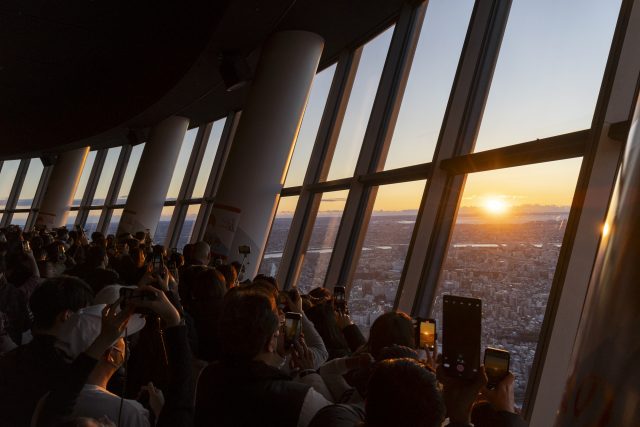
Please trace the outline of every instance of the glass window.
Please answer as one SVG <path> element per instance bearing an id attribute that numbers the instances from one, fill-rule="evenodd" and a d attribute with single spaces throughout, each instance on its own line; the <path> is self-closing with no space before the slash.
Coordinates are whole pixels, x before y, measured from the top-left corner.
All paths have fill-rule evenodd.
<path id="1" fill-rule="evenodd" d="M 111 185 L 118 160 L 122 147 L 113 147 L 108 150 L 104 165 L 101 174 L 94 196 L 92 204 L 95 206 L 104 205 L 110 185 Z"/>
<path id="2" fill-rule="evenodd" d="M 517 404 L 522 405 L 561 245 L 582 159 L 572 159 L 560 161 L 472 174 L 468 175 L 460 206 L 439 281 L 431 317 L 441 319 L 437 324 L 441 327 L 442 295 L 448 294 L 480 298 L 483 302 L 482 345 L 507 349 L 511 354 L 511 370 L 516 377 L 515 394 Z"/>
<path id="3" fill-rule="evenodd" d="M 328 266 L 346 202 L 348 194 L 348 190 L 323 193 L 316 219 L 315 220 L 310 240 L 305 254 L 301 271 L 297 286 L 302 293 L 307 293 L 314 288 L 323 286 Z"/>
<path id="4" fill-rule="evenodd" d="M 21 213 L 13 213 L 11 223 L 13 225 L 18 225 L 22 227 L 24 227 L 26 223 L 28 217 L 28 213 L 24 212 L 19 212 Z"/>
<path id="5" fill-rule="evenodd" d="M 97 230 L 97 227 L 101 213 L 101 209 L 93 209 L 89 210 L 86 222 L 84 228 L 87 234 L 88 238 L 90 238 L 91 233 Z"/>
<path id="6" fill-rule="evenodd" d="M 373 321 L 382 314 L 392 310 L 410 242 L 426 181 L 418 181 L 387 185 L 379 187 L 356 269 L 348 301 L 352 320 L 358 325 L 366 336 Z"/>
<path id="7" fill-rule="evenodd" d="M 168 192 L 166 198 L 168 200 L 176 200 L 178 196 L 185 174 L 190 156 L 193 149 L 198 128 L 194 128 L 187 131 L 184 138 L 180 151 L 176 165 L 174 169 Z"/>
<path id="8" fill-rule="evenodd" d="M 281 261 L 293 217 L 299 197 L 297 196 L 289 196 L 280 198 L 274 221 L 273 221 L 259 270 L 259 274 L 264 274 L 275 277 Z"/>
<path id="9" fill-rule="evenodd" d="M 122 204 L 126 203 L 127 198 L 131 188 L 144 148 L 145 142 L 132 147 L 132 149 L 123 179 L 119 192 L 116 203 L 118 204 Z"/>
<path id="10" fill-rule="evenodd" d="M 67 217 L 67 221 L 66 228 L 69 230 L 75 229 L 75 222 L 77 215 L 78 211 L 69 211 L 69 213 Z"/>
<path id="11" fill-rule="evenodd" d="M 174 210 L 174 206 L 164 206 L 153 238 L 154 243 L 157 244 L 163 245 L 168 235 L 169 227 L 172 215 Z"/>
<path id="12" fill-rule="evenodd" d="M 428 5 L 426 14 L 398 117 L 385 165 L 385 170 L 403 167 L 431 161 L 435 149 L 468 26 L 474 2 L 469 0 L 451 2 L 447 0 L 431 0 Z"/>
<path id="13" fill-rule="evenodd" d="M 2 165 L 2 169 L 0 171 L 0 209 L 5 209 L 7 201 L 10 195 L 11 191 L 17 172 L 19 166 L 20 160 L 13 160 L 9 161 L 5 161 Z"/>
<path id="14" fill-rule="evenodd" d="M 23 186 L 21 190 L 17 206 L 18 209 L 31 208 L 33 201 L 44 167 L 41 160 L 38 158 L 34 158 L 30 160 L 29 165 Z"/>
<path id="15" fill-rule="evenodd" d="M 374 100 L 393 32 L 394 27 L 391 27 L 365 45 L 363 51 L 342 126 L 340 132 L 327 180 L 333 180 L 353 176 Z"/>
<path id="16" fill-rule="evenodd" d="M 299 133 L 295 145 L 292 158 L 290 163 L 285 182 L 285 187 L 289 187 L 302 185 L 305 176 L 312 151 L 333 78 L 335 73 L 336 65 L 332 65 L 319 73 L 315 76 Z"/>
<path id="17" fill-rule="evenodd" d="M 591 123 L 620 7 L 621 0 L 602 1 L 594 0 L 581 1 L 577 0 L 565 1 L 542 0 L 538 1 L 515 1 L 512 6 L 475 150 L 480 151 L 589 128 Z"/>
<path id="18" fill-rule="evenodd" d="M 193 231 L 198 213 L 201 206 L 200 204 L 189 205 L 185 218 L 176 247 L 181 252 L 186 244 L 190 241 Z"/>
<path id="19" fill-rule="evenodd" d="M 115 235 L 123 212 L 123 209 L 114 209 L 112 213 L 111 220 L 109 225 L 107 229 L 107 235 L 111 234 Z"/>
<path id="20" fill-rule="evenodd" d="M 88 181 L 96 156 L 96 151 L 90 151 L 87 156 L 81 175 L 78 185 L 77 185 L 72 206 L 79 206 L 82 200 Z"/>
<path id="21" fill-rule="evenodd" d="M 192 198 L 199 198 L 204 196 L 205 189 L 212 171 L 213 166 L 220 142 L 226 119 L 220 119 L 213 123 L 199 172 L 196 181 L 192 195 Z"/>

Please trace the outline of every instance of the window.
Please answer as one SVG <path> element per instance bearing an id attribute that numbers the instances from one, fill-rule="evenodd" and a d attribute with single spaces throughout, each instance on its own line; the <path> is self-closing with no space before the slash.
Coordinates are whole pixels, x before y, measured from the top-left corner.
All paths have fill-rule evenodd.
<path id="1" fill-rule="evenodd" d="M 101 209 L 90 209 L 88 213 L 87 219 L 85 223 L 84 228 L 89 238 L 92 233 L 97 230 L 98 223 L 101 213 Z"/>
<path id="2" fill-rule="evenodd" d="M 154 243 L 163 245 L 168 235 L 169 227 L 172 214 L 174 210 L 174 206 L 165 206 L 162 210 L 161 216 L 157 225 L 153 239 Z"/>
<path id="3" fill-rule="evenodd" d="M 510 14 L 475 150 L 480 151 L 584 129 L 590 128 L 593 114 L 620 6 L 620 0 L 604 1 L 565 1 L 543 0 L 534 2 L 519 1 L 512 4 Z"/>
<path id="4" fill-rule="evenodd" d="M 360 327 L 364 334 L 368 335 L 369 328 L 378 316 L 393 309 L 395 298 L 416 219 L 425 184 L 425 180 L 387 185 L 379 187 L 356 270 L 354 276 L 348 301 L 351 318 Z"/>
<path id="5" fill-rule="evenodd" d="M 194 128 L 187 131 L 185 135 L 175 168 L 173 172 L 172 177 L 166 198 L 168 200 L 176 200 L 178 196 L 185 174 L 191 153 L 195 142 L 195 138 L 197 134 L 198 128 Z"/>
<path id="6" fill-rule="evenodd" d="M 2 168 L 0 172 L 0 209 L 4 209 L 6 207 L 7 201 L 10 195 L 20 162 L 20 160 L 13 160 L 9 161 L 5 161 L 2 165 Z"/>
<path id="7" fill-rule="evenodd" d="M 132 147 L 132 149 L 123 179 L 118 195 L 116 203 L 121 204 L 125 204 L 129 193 L 144 149 L 145 143 L 143 143 Z"/>
<path id="8" fill-rule="evenodd" d="M 310 240 L 304 256 L 304 259 L 298 283 L 298 287 L 302 293 L 307 293 L 314 288 L 324 286 L 324 282 L 329 262 L 348 195 L 348 190 L 324 193 L 322 196 L 317 216 L 316 216 Z"/>
<path id="9" fill-rule="evenodd" d="M 96 156 L 96 151 L 90 151 L 87 156 L 83 168 L 79 182 L 77 186 L 73 201 L 72 206 L 78 206 L 81 204 L 82 200 L 88 181 Z"/>
<path id="10" fill-rule="evenodd" d="M 365 132 L 386 57 L 394 27 L 391 27 L 366 44 L 363 51 L 342 126 L 340 132 L 330 169 L 328 174 L 327 181 L 353 176 Z"/>
<path id="11" fill-rule="evenodd" d="M 198 198 L 203 197 L 213 166 L 220 142 L 226 119 L 221 119 L 213 123 L 203 158 L 191 198 Z"/>
<path id="12" fill-rule="evenodd" d="M 483 347 L 489 346 L 503 348 L 511 352 L 511 369 L 516 378 L 516 400 L 518 405 L 522 405 L 551 286 L 582 159 L 573 159 L 554 162 L 472 174 L 468 176 L 443 268 L 441 272 L 432 312 L 441 328 L 442 295 L 449 294 L 479 298 L 483 300 Z"/>
<path id="13" fill-rule="evenodd" d="M 259 273 L 275 277 L 283 254 L 293 216 L 299 197 L 297 196 L 282 197 L 279 202 L 275 217 L 270 232 L 259 270 Z"/>
<path id="14" fill-rule="evenodd" d="M 181 251 L 186 244 L 190 241 L 193 231 L 195 225 L 196 217 L 201 206 L 202 205 L 196 204 L 192 204 L 194 205 L 189 205 L 181 231 L 180 235 L 178 239 L 177 248 Z"/>
<path id="15" fill-rule="evenodd" d="M 117 232 L 118 227 L 123 211 L 123 209 L 114 209 L 112 213 L 111 220 L 107 229 L 106 235 L 111 234 L 115 235 Z"/>
<path id="16" fill-rule="evenodd" d="M 113 147 L 108 150 L 107 154 L 98 184 L 93 198 L 92 205 L 95 206 L 105 205 L 105 200 L 112 181 L 122 147 Z"/>
<path id="17" fill-rule="evenodd" d="M 306 171 L 316 138 L 335 71 L 336 66 L 332 65 L 319 73 L 315 76 L 299 133 L 296 141 L 294 150 L 285 181 L 285 187 L 297 186 L 302 185 Z"/>
<path id="18" fill-rule="evenodd" d="M 75 222 L 78 212 L 79 211 L 69 211 L 67 218 L 67 222 L 66 227 L 69 231 L 75 228 Z"/>
<path id="19" fill-rule="evenodd" d="M 473 1 L 469 0 L 451 2 L 447 0 L 431 0 L 428 4 L 425 19 L 411 69 L 385 165 L 385 170 L 397 168 L 431 161 L 439 135 L 441 126 L 457 67 L 473 6 Z"/>
<path id="20" fill-rule="evenodd" d="M 33 203 L 33 199 L 37 190 L 38 186 L 44 167 L 40 159 L 38 158 L 32 158 L 30 161 L 26 176 L 24 181 L 16 207 L 19 209 L 31 208 Z M 16 218 L 14 214 L 13 220 L 15 224 Z"/>

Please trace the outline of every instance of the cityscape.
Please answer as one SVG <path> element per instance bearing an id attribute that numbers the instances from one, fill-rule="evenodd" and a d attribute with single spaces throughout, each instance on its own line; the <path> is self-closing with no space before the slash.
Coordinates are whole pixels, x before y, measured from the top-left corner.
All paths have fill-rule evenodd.
<path id="1" fill-rule="evenodd" d="M 479 298 L 483 301 L 482 345 L 505 349 L 511 353 L 510 369 L 516 377 L 515 397 L 518 405 L 522 405 L 561 245 L 568 215 L 568 207 L 500 218 L 500 222 L 469 209 L 467 214 L 461 209 L 451 240 L 438 285 L 431 316 L 436 319 L 440 335 L 442 322 L 442 295 L 448 294 Z M 416 216 L 415 212 L 406 212 L 377 214 L 373 212 L 349 296 L 348 303 L 352 320 L 368 335 L 369 328 L 378 316 L 392 310 Z M 340 219 L 338 214 L 321 215 L 317 218 L 301 272 L 298 285 L 303 293 L 323 284 Z M 265 274 L 276 274 L 292 218 L 282 217 L 275 220 L 260 271 Z"/>

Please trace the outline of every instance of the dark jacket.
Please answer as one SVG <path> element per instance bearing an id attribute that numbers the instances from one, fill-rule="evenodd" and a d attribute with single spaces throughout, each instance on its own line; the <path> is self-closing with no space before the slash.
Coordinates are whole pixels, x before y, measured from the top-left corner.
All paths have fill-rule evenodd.
<path id="1" fill-rule="evenodd" d="M 199 380 L 196 400 L 195 427 L 222 426 L 279 426 L 284 427 L 297 425 L 299 415 L 310 386 L 292 381 L 290 377 L 262 362 L 254 361 L 238 362 L 216 362 L 208 366 L 202 373 Z"/>

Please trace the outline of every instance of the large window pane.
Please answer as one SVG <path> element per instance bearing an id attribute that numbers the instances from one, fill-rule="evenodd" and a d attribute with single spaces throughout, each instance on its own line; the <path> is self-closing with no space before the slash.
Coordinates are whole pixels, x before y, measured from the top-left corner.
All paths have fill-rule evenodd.
<path id="1" fill-rule="evenodd" d="M 105 234 L 111 234 L 115 235 L 123 212 L 123 209 L 114 209 L 112 213 L 111 220 L 107 229 L 107 233 Z"/>
<path id="2" fill-rule="evenodd" d="M 19 166 L 20 160 L 12 160 L 10 161 L 5 161 L 2 166 L 2 170 L 0 172 L 0 209 L 4 209 L 6 206 L 7 200 L 9 197 L 17 172 Z"/>
<path id="3" fill-rule="evenodd" d="M 366 44 L 363 51 L 340 133 L 327 180 L 333 180 L 353 176 L 377 89 L 386 57 L 394 27 L 391 27 Z"/>
<path id="4" fill-rule="evenodd" d="M 511 352 L 511 370 L 516 377 L 515 392 L 517 404 L 522 404 L 554 274 L 581 163 L 581 158 L 472 174 L 467 179 L 460 207 L 444 264 L 439 280 L 432 316 L 438 318 L 441 327 L 442 295 L 449 294 L 480 298 L 483 302 L 482 345 L 506 349 Z"/>
<path id="5" fill-rule="evenodd" d="M 165 241 L 168 235 L 168 231 L 172 215 L 173 215 L 174 208 L 173 206 L 169 206 L 163 208 L 154 236 L 152 237 L 155 244 L 164 244 Z"/>
<path id="6" fill-rule="evenodd" d="M 132 147 L 132 149 L 123 179 L 119 192 L 116 203 L 121 204 L 126 203 L 127 198 L 131 188 L 140 160 L 142 154 L 144 149 L 145 143 L 142 143 Z"/>
<path id="7" fill-rule="evenodd" d="M 512 6 L 475 150 L 480 151 L 588 128 L 591 122 L 620 6 L 620 0 L 569 0 L 565 1 L 541 0 L 537 1 L 515 1 Z"/>
<path id="8" fill-rule="evenodd" d="M 385 170 L 407 166 L 431 161 L 438 138 L 441 126 L 474 3 L 472 0 L 455 1 L 443 0 L 430 0 L 428 6 L 420 37 L 385 165 Z"/>
<path id="9" fill-rule="evenodd" d="M 12 216 L 11 224 L 16 225 L 22 226 L 23 228 L 26 223 L 28 217 L 28 213 L 22 212 L 18 213 L 14 213 Z"/>
<path id="10" fill-rule="evenodd" d="M 194 188 L 192 195 L 193 198 L 198 198 L 203 197 L 210 174 L 211 176 L 212 169 L 219 145 L 226 119 L 221 119 L 213 123 L 201 165 Z"/>
<path id="11" fill-rule="evenodd" d="M 259 269 L 259 273 L 275 277 L 280 264 L 290 228 L 293 216 L 299 197 L 297 196 L 285 197 L 280 199 L 277 210 L 270 232 L 267 243 Z"/>
<path id="12" fill-rule="evenodd" d="M 321 200 L 318 213 L 314 223 L 312 232 L 309 244 L 305 254 L 301 271 L 297 286 L 302 293 L 307 293 L 314 288 L 323 286 L 330 259 L 348 194 L 347 190 L 324 193 Z"/>
<path id="13" fill-rule="evenodd" d="M 302 185 L 316 137 L 335 71 L 336 66 L 332 65 L 315 76 L 299 133 L 296 142 L 293 154 L 287 174 L 285 182 L 285 187 L 297 186 Z"/>
<path id="14" fill-rule="evenodd" d="M 97 230 L 97 227 L 101 213 L 101 209 L 93 209 L 88 212 L 87 220 L 86 220 L 84 228 L 87 234 L 87 237 L 90 238 L 91 233 Z"/>
<path id="15" fill-rule="evenodd" d="M 79 211 L 70 211 L 68 215 L 67 220 L 66 228 L 69 230 L 75 229 L 75 222 L 78 212 Z"/>
<path id="16" fill-rule="evenodd" d="M 33 201 L 44 167 L 41 160 L 38 158 L 32 158 L 30 162 L 26 176 L 22 187 L 17 205 L 17 209 L 31 208 Z"/>
<path id="17" fill-rule="evenodd" d="M 79 206 L 82 200 L 88 181 L 96 156 L 96 151 L 90 151 L 87 156 L 81 175 L 78 185 L 76 189 L 72 206 Z"/>
<path id="18" fill-rule="evenodd" d="M 178 196 L 185 174 L 187 166 L 195 141 L 198 129 L 199 128 L 194 128 L 187 131 L 184 138 L 178 158 L 172 177 L 166 199 L 169 200 L 176 200 Z"/>
<path id="19" fill-rule="evenodd" d="M 112 181 L 122 147 L 113 147 L 108 150 L 104 165 L 97 185 L 92 204 L 94 206 L 104 205 L 107 194 Z"/>
<path id="20" fill-rule="evenodd" d="M 370 221 L 367 230 L 348 300 L 352 320 L 357 324 L 366 336 L 373 321 L 382 314 L 392 310 L 399 283 L 426 181 L 420 181 L 396 184 L 379 187 Z"/>
<path id="21" fill-rule="evenodd" d="M 197 215 L 201 206 L 200 204 L 189 205 L 176 247 L 182 252 L 185 245 L 190 241 L 194 228 Z"/>

